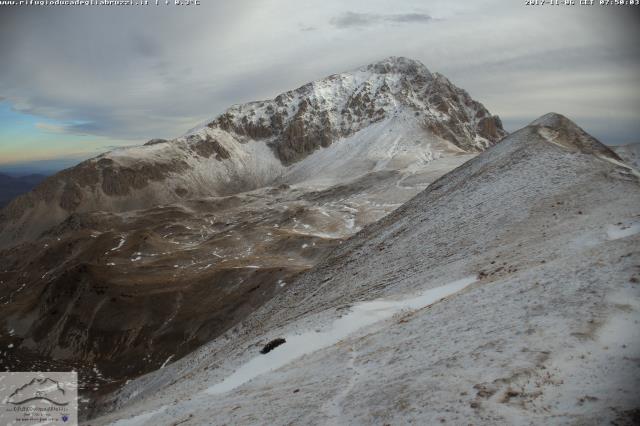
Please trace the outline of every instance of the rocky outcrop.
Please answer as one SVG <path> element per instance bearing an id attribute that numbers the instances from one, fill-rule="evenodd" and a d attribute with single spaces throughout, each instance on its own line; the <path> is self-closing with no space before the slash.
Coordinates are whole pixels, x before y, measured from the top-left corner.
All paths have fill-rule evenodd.
<path id="1" fill-rule="evenodd" d="M 197 137 L 198 138 L 197 142 L 193 143 L 192 147 L 195 152 L 202 157 L 209 158 L 213 155 L 217 161 L 221 161 L 225 159 L 229 159 L 231 155 L 228 150 L 223 147 L 218 141 L 210 137 L 204 139 Z"/>
<path id="2" fill-rule="evenodd" d="M 152 181 L 160 181 L 172 173 L 180 173 L 188 169 L 188 165 L 183 161 L 177 159 L 163 163 L 156 163 L 150 164 L 141 162 L 132 167 L 120 166 L 111 166 L 102 168 L 101 173 L 101 187 L 104 194 L 114 196 L 124 196 L 130 194 L 132 190 L 144 188 Z"/>
<path id="3" fill-rule="evenodd" d="M 169 142 L 169 141 L 165 139 L 161 139 L 157 138 L 158 139 L 152 139 L 145 143 L 145 146 L 149 146 L 159 144 L 165 143 Z"/>

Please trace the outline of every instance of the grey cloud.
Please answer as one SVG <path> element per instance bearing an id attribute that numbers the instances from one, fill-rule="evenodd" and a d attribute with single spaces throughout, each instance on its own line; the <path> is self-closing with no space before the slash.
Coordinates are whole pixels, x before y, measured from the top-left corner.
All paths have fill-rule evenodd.
<path id="1" fill-rule="evenodd" d="M 88 123 L 84 123 L 72 124 L 64 126 L 65 132 L 78 135 L 102 134 L 106 131 L 108 131 L 110 126 L 105 127 L 104 123 L 103 125 L 93 122 Z"/>
<path id="2" fill-rule="evenodd" d="M 102 145 L 104 146 L 100 146 L 98 150 L 99 152 L 103 152 L 112 151 L 123 147 L 119 145 Z"/>
<path id="3" fill-rule="evenodd" d="M 154 57 L 159 55 L 160 51 L 160 46 L 157 41 L 146 35 L 142 33 L 134 33 L 131 38 L 134 51 L 144 56 L 150 57 Z"/>
<path id="4" fill-rule="evenodd" d="M 424 23 L 432 21 L 433 19 L 432 17 L 426 14 L 416 13 L 410 13 L 406 14 L 390 15 L 384 16 L 384 20 L 391 22 L 402 23 Z"/>
<path id="5" fill-rule="evenodd" d="M 343 28 L 358 27 L 367 26 L 379 22 L 379 15 L 375 15 L 360 13 L 351 12 L 347 12 L 330 20 L 331 24 L 339 28 Z"/>
<path id="6" fill-rule="evenodd" d="M 420 13 L 392 14 L 374 14 L 350 12 L 346 12 L 331 19 L 330 23 L 336 27 L 341 29 L 362 27 L 385 23 L 427 23 L 433 20 L 431 16 L 426 14 Z"/>

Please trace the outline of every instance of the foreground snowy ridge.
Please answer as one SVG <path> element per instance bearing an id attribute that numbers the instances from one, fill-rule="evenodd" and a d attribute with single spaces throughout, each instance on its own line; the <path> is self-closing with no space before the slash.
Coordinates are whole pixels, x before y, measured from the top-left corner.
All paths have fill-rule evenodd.
<path id="1" fill-rule="evenodd" d="M 404 299 L 394 300 L 383 299 L 360 303 L 350 308 L 350 312 L 334 321 L 327 331 L 314 330 L 286 337 L 286 343 L 265 355 L 258 355 L 220 382 L 205 390 L 205 394 L 216 395 L 230 391 L 263 374 L 276 370 L 301 357 L 330 346 L 334 345 L 355 332 L 367 327 L 401 314 L 407 315 L 416 310 L 422 309 L 451 296 L 477 281 L 477 276 L 470 276 L 433 289 L 429 289 Z M 169 407 L 163 406 L 156 410 L 129 418 L 115 421 L 112 426 L 131 426 L 145 424 L 153 424 L 155 416 L 164 412 Z"/>
<path id="2" fill-rule="evenodd" d="M 620 163 L 616 155 L 564 117 L 550 113 L 433 183 L 429 188 L 379 222 L 369 225 L 250 317 L 239 326 L 184 359 L 132 382 L 113 398 L 113 412 L 90 423 L 101 425 L 129 419 L 136 424 L 319 424 L 549 424 L 632 424 L 639 413 L 640 357 L 640 227 L 640 185 L 634 172 Z M 446 285 L 450 276 L 478 276 L 478 281 L 453 296 L 425 308 L 402 313 L 357 329 L 333 344 L 287 362 L 275 370 L 249 376 L 225 388 L 226 393 L 207 393 L 257 358 L 259 350 L 274 337 L 299 335 L 310 330 L 324 330 L 368 300 L 393 299 Z M 288 341 L 265 357 L 285 357 Z"/>
<path id="3" fill-rule="evenodd" d="M 414 296 L 398 300 L 390 300 L 382 299 L 359 303 L 350 308 L 348 313 L 334 321 L 327 331 L 314 330 L 287 336 L 283 345 L 267 354 L 257 356 L 241 367 L 221 382 L 207 388 L 206 393 L 213 395 L 230 391 L 260 375 L 277 369 L 305 355 L 335 344 L 344 338 L 363 328 L 389 318 L 402 312 L 408 312 L 421 309 L 460 291 L 477 280 L 476 276 L 470 276 L 436 288 L 426 290 Z"/>

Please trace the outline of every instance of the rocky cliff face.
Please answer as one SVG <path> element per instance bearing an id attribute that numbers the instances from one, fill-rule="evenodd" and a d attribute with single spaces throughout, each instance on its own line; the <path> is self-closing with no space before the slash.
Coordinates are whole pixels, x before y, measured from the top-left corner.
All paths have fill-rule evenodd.
<path id="1" fill-rule="evenodd" d="M 36 237 L 49 228 L 61 222 L 74 212 L 109 211 L 126 211 L 181 201 L 186 198 L 232 194 L 279 183 L 291 167 L 340 140 L 356 135 L 374 124 L 388 121 L 398 117 L 409 117 L 413 125 L 422 131 L 421 139 L 446 142 L 466 152 L 479 152 L 492 145 L 506 134 L 498 117 L 492 115 L 480 104 L 441 75 L 431 73 L 423 64 L 409 59 L 393 57 L 349 72 L 334 75 L 279 95 L 271 100 L 249 103 L 232 107 L 204 127 L 171 141 L 155 139 L 142 146 L 107 153 L 51 177 L 33 191 L 15 200 L 0 213 L 0 247 Z M 301 182 L 299 173 L 296 181 L 285 180 L 288 184 Z"/>

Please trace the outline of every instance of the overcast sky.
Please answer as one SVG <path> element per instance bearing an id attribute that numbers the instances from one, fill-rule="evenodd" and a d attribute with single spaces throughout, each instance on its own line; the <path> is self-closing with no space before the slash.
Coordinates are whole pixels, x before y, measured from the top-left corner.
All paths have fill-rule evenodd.
<path id="1" fill-rule="evenodd" d="M 172 138 L 220 113 L 231 104 L 267 98 L 326 75 L 347 70 L 393 55 L 418 59 L 433 71 L 441 72 L 502 118 L 508 130 L 514 130 L 550 110 L 565 114 L 607 144 L 640 142 L 640 46 L 640 6 L 525 6 L 525 0 L 426 1 L 361 1 L 297 0 L 221 1 L 203 0 L 200 6 L 97 7 L 93 6 L 0 7 L 0 163 L 60 157 L 81 157 L 119 145 L 134 144 L 158 137 Z"/>

